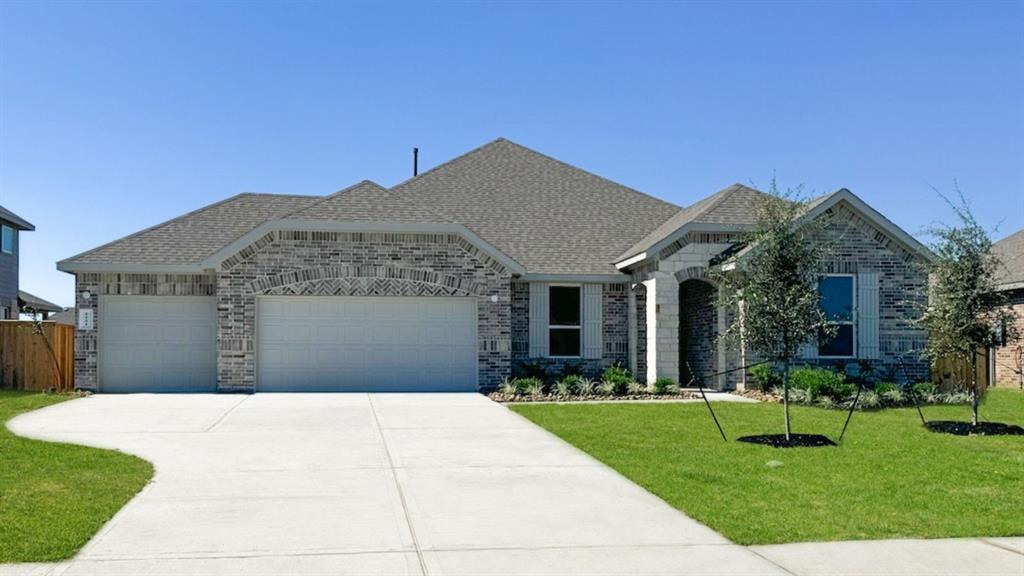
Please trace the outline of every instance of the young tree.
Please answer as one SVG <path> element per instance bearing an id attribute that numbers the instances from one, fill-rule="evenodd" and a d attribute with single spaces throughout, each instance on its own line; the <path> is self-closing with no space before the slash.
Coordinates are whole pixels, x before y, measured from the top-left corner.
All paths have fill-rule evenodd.
<path id="1" fill-rule="evenodd" d="M 808 206 L 799 189 L 780 192 L 773 178 L 769 192 L 759 207 L 756 225 L 744 240 L 747 246 L 731 261 L 722 267 L 723 272 L 718 275 L 720 290 L 720 305 L 739 311 L 723 336 L 731 344 L 744 346 L 763 360 L 781 363 L 786 441 L 790 441 L 789 386 L 789 367 L 802 345 L 817 341 L 820 332 L 830 333 L 826 318 L 820 309 L 817 289 L 818 263 L 828 248 L 815 236 L 822 224 L 817 221 L 800 221 Z"/>
<path id="2" fill-rule="evenodd" d="M 932 247 L 937 258 L 926 267 L 929 274 L 929 300 L 920 321 L 930 336 L 925 354 L 933 364 L 941 358 L 958 358 L 971 366 L 970 383 L 960 383 L 969 387 L 972 400 L 972 425 L 978 425 L 978 402 L 984 390 L 979 387 L 977 372 L 980 350 L 994 346 L 1002 340 L 1015 341 L 1020 337 L 1014 323 L 1015 313 L 1008 303 L 1005 294 L 996 290 L 997 280 L 1003 265 L 992 249 L 992 242 L 987 232 L 976 220 L 959 187 L 954 184 L 956 202 L 939 193 L 953 211 L 958 221 L 956 225 L 939 225 L 929 231 L 935 240 Z"/>

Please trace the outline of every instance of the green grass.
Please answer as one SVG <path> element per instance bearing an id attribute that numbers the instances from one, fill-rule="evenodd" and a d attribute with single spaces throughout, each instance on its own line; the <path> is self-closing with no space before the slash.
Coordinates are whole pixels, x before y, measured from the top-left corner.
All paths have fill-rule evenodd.
<path id="1" fill-rule="evenodd" d="M 782 449 L 731 441 L 740 435 L 782 432 L 782 406 L 777 404 L 718 404 L 713 404 L 731 442 L 723 443 L 703 404 L 580 404 L 514 405 L 510 408 L 602 461 L 672 505 L 740 544 L 917 537 L 1024 536 L 1024 437 L 962 437 L 933 433 L 922 427 L 914 408 L 855 413 L 842 447 Z M 1024 394 L 1010 390 L 991 390 L 981 409 L 982 419 L 1024 425 Z M 807 407 L 792 408 L 794 432 L 822 433 L 836 440 L 846 412 Z M 970 419 L 969 407 L 948 405 L 923 408 L 927 419 Z"/>
<path id="2" fill-rule="evenodd" d="M 16 436 L 4 426 L 0 426 L 0 563 L 53 561 L 70 557 L 149 481 L 153 473 L 152 465 L 145 460 L 119 452 L 66 444 L 36 441 Z M 22 392 L 0 391 L 0 424 L 18 414 L 67 400 L 73 396 Z"/>

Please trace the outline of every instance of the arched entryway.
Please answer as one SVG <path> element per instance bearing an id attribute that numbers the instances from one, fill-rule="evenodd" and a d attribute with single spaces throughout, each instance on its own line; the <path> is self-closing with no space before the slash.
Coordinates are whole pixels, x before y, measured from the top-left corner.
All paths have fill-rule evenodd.
<path id="1" fill-rule="evenodd" d="M 714 285 L 703 279 L 693 278 L 681 282 L 679 286 L 679 345 L 680 383 L 685 386 L 690 382 L 693 376 L 704 377 L 717 371 L 717 351 L 718 313 L 716 305 L 717 290 Z M 703 385 L 709 387 L 716 387 L 717 378 L 704 378 Z"/>

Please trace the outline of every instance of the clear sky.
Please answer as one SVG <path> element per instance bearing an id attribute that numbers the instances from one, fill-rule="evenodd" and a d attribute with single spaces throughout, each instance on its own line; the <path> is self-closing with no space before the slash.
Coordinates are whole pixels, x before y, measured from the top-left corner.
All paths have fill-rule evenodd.
<path id="1" fill-rule="evenodd" d="M 55 270 L 56 261 L 241 191 L 326 194 L 365 178 L 390 186 L 411 175 L 411 147 L 419 146 L 423 169 L 501 136 L 683 206 L 737 181 L 765 187 L 774 170 L 783 185 L 805 184 L 809 192 L 848 187 L 912 234 L 949 215 L 931 187 L 948 192 L 957 177 L 983 223 L 1006 235 L 1024 224 L 1024 2 L 841 3 L 837 2 L 624 4 L 602 3 L 102 3 L 0 3 L 0 202 L 36 225 L 38 231 L 22 234 L 21 287 L 64 305 L 73 304 L 73 277 Z"/>

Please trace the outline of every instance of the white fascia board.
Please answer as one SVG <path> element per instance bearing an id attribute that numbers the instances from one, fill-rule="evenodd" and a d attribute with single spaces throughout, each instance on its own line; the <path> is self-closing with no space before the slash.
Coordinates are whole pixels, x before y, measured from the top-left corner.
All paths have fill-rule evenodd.
<path id="1" fill-rule="evenodd" d="M 1001 284 L 996 286 L 996 291 L 1000 292 L 1020 289 L 1024 289 L 1024 281 L 1019 282 L 1013 282 Z"/>
<path id="2" fill-rule="evenodd" d="M 725 233 L 750 231 L 751 226 L 738 224 L 722 224 L 691 222 L 683 225 L 670 234 L 650 246 L 647 250 L 629 258 L 620 261 L 615 264 L 618 269 L 622 270 L 647 260 L 657 255 L 666 247 L 691 232 L 698 232 Z"/>
<path id="3" fill-rule="evenodd" d="M 637 255 L 621 261 L 616 263 L 615 265 L 617 269 L 622 270 L 628 268 L 633 265 L 642 262 L 647 259 L 647 252 L 642 252 Z"/>
<path id="4" fill-rule="evenodd" d="M 427 223 L 400 223 L 348 222 L 305 220 L 277 220 L 264 223 L 216 252 L 201 263 L 200 268 L 217 269 L 222 261 L 238 252 L 267 233 L 280 230 L 338 232 L 450 233 L 459 234 L 510 270 L 514 274 L 523 274 L 527 271 L 523 266 L 474 233 L 464 226 L 459 224 Z"/>
<path id="5" fill-rule="evenodd" d="M 580 283 L 622 283 L 630 281 L 630 277 L 625 274 L 525 274 L 521 276 L 521 280 L 528 282 L 557 282 Z"/>
<path id="6" fill-rule="evenodd" d="M 90 272 L 135 273 L 192 273 L 196 274 L 210 272 L 198 264 L 148 264 L 126 263 L 97 263 L 93 262 L 81 263 L 61 261 L 56 264 L 57 270 L 69 273 Z"/>

